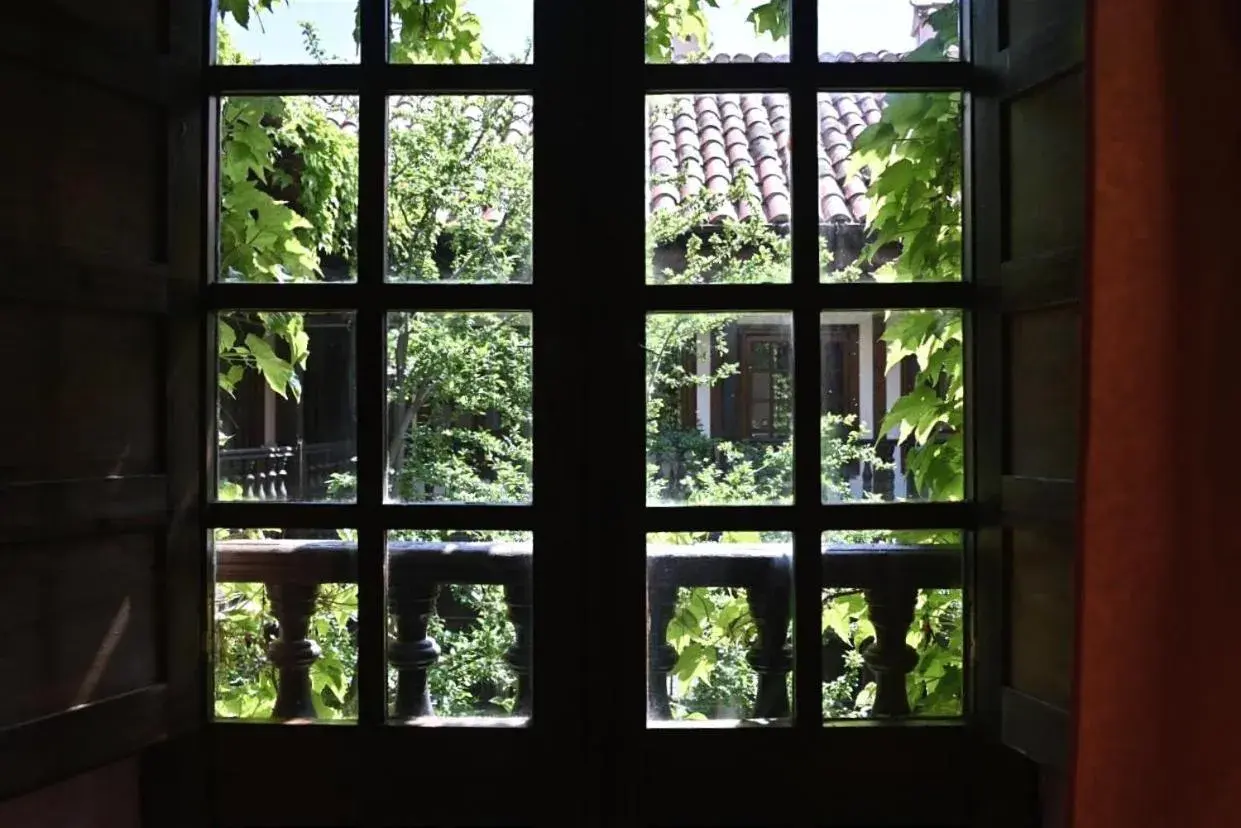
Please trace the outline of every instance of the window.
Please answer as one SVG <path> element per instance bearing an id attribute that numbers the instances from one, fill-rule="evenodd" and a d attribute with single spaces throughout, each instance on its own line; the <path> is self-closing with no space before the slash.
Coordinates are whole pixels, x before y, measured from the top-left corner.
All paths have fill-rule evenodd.
<path id="1" fill-rule="evenodd" d="M 959 752 L 968 707 L 964 560 L 972 525 L 964 380 L 972 297 L 964 252 L 963 142 L 971 74 L 960 56 L 956 6 L 899 10 L 904 55 L 888 54 L 847 20 L 855 2 L 752 2 L 737 20 L 708 3 L 584 3 L 360 3 L 353 54 L 348 2 L 329 37 L 326 4 L 291 4 L 311 16 L 300 55 L 289 45 L 297 14 L 253 30 L 222 4 L 208 87 L 216 151 L 209 166 L 215 247 L 206 294 L 218 364 L 207 391 L 220 417 L 207 438 L 216 580 L 216 727 L 220 749 L 282 753 L 333 745 L 324 776 L 363 780 L 320 798 L 321 809 L 358 801 L 379 821 L 465 824 L 621 815 L 626 824 L 798 820 L 817 788 L 786 780 L 844 769 L 843 758 Z M 755 756 L 756 785 L 786 792 L 774 802 L 688 803 L 653 773 L 720 750 Z M 408 774 L 383 756 L 418 755 L 419 783 L 437 796 L 404 798 Z M 908 783 L 959 791 L 962 781 L 934 762 Z M 841 719 L 889 718 L 882 729 L 844 728 Z M 311 725 L 248 727 L 227 720 L 256 718 Z M 259 41 L 275 58 L 253 64 L 241 56 Z M 741 33 L 774 53 L 740 54 Z M 551 754 L 554 770 L 524 758 Z M 919 716 L 942 726 L 906 727 Z"/>
<path id="2" fill-rule="evenodd" d="M 745 333 L 742 359 L 743 395 L 746 411 L 744 426 L 748 437 L 758 439 L 773 439 L 779 436 L 787 437 L 791 432 L 791 410 L 792 404 L 790 374 L 791 370 L 790 348 L 787 339 L 778 334 L 752 330 Z"/>
<path id="3" fill-rule="evenodd" d="M 873 414 L 869 417 L 863 417 L 860 405 L 859 391 L 863 378 L 861 371 L 863 363 L 859 362 L 860 325 L 840 324 L 828 326 L 823 335 L 824 346 L 823 363 L 823 411 L 842 418 L 862 418 L 870 428 L 874 425 Z"/>

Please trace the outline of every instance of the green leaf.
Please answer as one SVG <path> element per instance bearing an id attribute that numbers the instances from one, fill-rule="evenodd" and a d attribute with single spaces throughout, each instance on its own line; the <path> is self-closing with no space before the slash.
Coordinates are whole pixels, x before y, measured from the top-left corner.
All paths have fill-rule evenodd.
<path id="1" fill-rule="evenodd" d="M 875 636 L 875 630 L 872 622 L 868 619 L 858 619 L 856 623 L 856 627 L 853 633 L 852 643 L 856 647 L 868 639 L 873 639 Z"/>
<path id="2" fill-rule="evenodd" d="M 850 642 L 852 638 L 851 625 L 851 609 L 848 602 L 838 600 L 831 603 L 823 612 L 823 631 L 830 629 L 842 642 Z"/>
<path id="3" fill-rule="evenodd" d="M 248 29 L 250 14 L 250 0 L 219 0 L 218 8 L 221 19 L 226 15 L 231 15 L 237 23 L 244 29 Z"/>
<path id="4" fill-rule="evenodd" d="M 245 341 L 246 346 L 255 360 L 260 371 L 271 389 L 282 398 L 286 398 L 294 376 L 293 365 L 278 357 L 267 342 L 254 334 L 248 334 Z"/>
<path id="5" fill-rule="evenodd" d="M 235 394 L 236 385 L 244 378 L 245 371 L 243 366 L 239 364 L 234 364 L 229 367 L 227 371 L 219 376 L 219 387 L 231 396 Z"/>
<path id="6" fill-rule="evenodd" d="M 903 158 L 888 166 L 878 175 L 872 184 L 871 189 L 875 195 L 889 195 L 900 191 L 908 187 L 917 174 L 917 169 L 908 158 Z"/>
<path id="7" fill-rule="evenodd" d="M 217 349 L 222 352 L 229 350 L 233 347 L 236 341 L 236 331 L 222 319 L 219 319 L 217 329 Z"/>

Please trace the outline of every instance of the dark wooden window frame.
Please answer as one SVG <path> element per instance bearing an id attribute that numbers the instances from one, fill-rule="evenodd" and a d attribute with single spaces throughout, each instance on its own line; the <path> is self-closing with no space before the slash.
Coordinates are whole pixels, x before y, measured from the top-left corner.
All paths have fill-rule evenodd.
<path id="1" fill-rule="evenodd" d="M 977 503 L 978 470 L 992 470 L 998 415 L 969 402 L 970 472 L 965 503 L 820 504 L 817 456 L 820 394 L 803 392 L 794 399 L 795 490 L 815 493 L 789 506 L 650 508 L 644 502 L 642 377 L 645 315 L 657 311 L 782 311 L 793 313 L 794 388 L 820 385 L 820 311 L 919 308 L 962 309 L 970 331 L 992 311 L 976 289 L 972 250 L 973 171 L 966 169 L 966 268 L 962 283 L 819 283 L 816 142 L 800 139 L 793 147 L 793 278 L 790 285 L 643 285 L 644 214 L 625 198 L 588 200 L 597 183 L 575 172 L 610 158 L 609 181 L 635 193 L 645 177 L 641 132 L 647 94 L 694 90 L 787 90 L 794 135 L 814 134 L 819 92 L 863 89 L 960 91 L 967 94 L 966 159 L 975 157 L 974 98 L 994 94 L 987 72 L 972 63 L 818 63 L 816 0 L 794 0 L 790 63 L 646 65 L 643 60 L 644 16 L 640 4 L 538 0 L 535 13 L 536 65 L 403 66 L 386 64 L 387 16 L 383 0 L 362 0 L 362 63 L 348 66 L 206 66 L 194 123 L 202 125 L 203 142 L 174 141 L 174 160 L 202 160 L 181 173 L 210 204 L 217 101 L 226 94 L 357 93 L 360 103 L 358 282 L 323 285 L 246 285 L 209 282 L 213 263 L 205 256 L 202 294 L 179 300 L 197 316 L 206 355 L 215 353 L 209 314 L 225 308 L 357 311 L 358 502 L 352 504 L 218 503 L 213 501 L 212 434 L 203 434 L 202 508 L 208 527 L 358 528 L 360 718 L 356 725 L 300 727 L 211 722 L 209 692 L 201 708 L 211 755 L 215 824 L 514 824 L 719 825 L 802 823 L 813 807 L 817 825 L 966 824 L 986 775 L 976 758 L 992 723 L 999 664 L 972 670 L 967 715 L 957 722 L 821 723 L 821 654 L 816 636 L 796 637 L 794 702 L 801 715 L 787 727 L 732 730 L 648 728 L 645 706 L 646 531 L 784 529 L 794 534 L 796 628 L 819 630 L 820 533 L 846 528 L 953 528 L 973 532 L 992 520 Z M 534 571 L 534 711 L 527 729 L 394 727 L 385 724 L 385 532 L 391 528 L 532 529 L 538 546 Z M 383 325 L 387 310 L 515 309 L 534 313 L 534 504 L 525 507 L 394 505 L 383 500 Z M 392 92 L 533 94 L 535 101 L 535 275 L 532 285 L 389 284 L 385 282 L 386 95 Z M 688 757 L 735 755 L 746 790 L 767 793 L 739 798 L 701 778 L 709 796 L 688 796 L 668 775 Z M 966 548 L 967 612 L 976 635 L 1002 621 L 995 599 L 976 611 L 973 541 Z M 608 382 L 564 382 L 590 372 L 599 330 L 612 349 Z M 992 3 L 966 3 L 965 56 L 973 28 L 998 26 Z M 182 46 L 213 24 L 208 12 L 180 16 Z M 592 605 L 591 625 L 580 624 L 582 584 L 608 585 Z M 213 361 L 203 370 L 204 424 L 213 423 Z M 213 209 L 204 209 L 198 237 L 203 250 L 214 249 Z M 994 382 L 996 374 L 979 371 L 970 352 L 972 382 Z M 243 756 L 261 757 L 261 772 L 238 766 Z M 201 36 L 194 59 L 203 63 L 209 38 Z M 840 797 L 822 794 L 841 779 Z M 393 756 L 416 762 L 416 775 Z"/>
<path id="2" fill-rule="evenodd" d="M 753 427 L 752 408 L 756 401 L 753 386 L 753 370 L 750 358 L 752 344 L 764 342 L 787 346 L 791 353 L 792 345 L 787 326 L 761 325 L 742 325 L 740 332 L 740 345 L 738 357 L 740 377 L 740 390 L 737 400 L 738 415 L 742 435 L 747 439 L 765 441 L 770 441 L 787 439 L 787 435 L 756 435 Z M 769 406 L 770 419 L 774 419 L 773 397 L 769 396 L 766 401 Z M 772 371 L 770 375 L 773 379 L 780 372 Z"/>

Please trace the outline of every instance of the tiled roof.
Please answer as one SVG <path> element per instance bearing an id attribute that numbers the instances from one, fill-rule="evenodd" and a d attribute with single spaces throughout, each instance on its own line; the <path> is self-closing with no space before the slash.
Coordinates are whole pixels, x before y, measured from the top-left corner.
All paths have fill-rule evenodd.
<path id="1" fill-rule="evenodd" d="M 703 191 L 726 194 L 744 174 L 746 188 L 762 205 L 763 217 L 772 225 L 790 222 L 790 125 L 788 96 L 783 94 L 736 93 L 732 94 L 683 94 L 660 96 L 658 104 L 650 106 L 648 208 L 653 211 L 672 209 Z M 859 175 L 847 176 L 843 165 L 859 132 L 879 119 L 884 98 L 882 93 L 831 93 L 819 95 L 819 130 L 817 141 L 820 220 L 824 223 L 860 223 L 868 212 L 867 184 Z M 846 52 L 820 54 L 823 62 L 896 61 L 902 56 L 888 52 L 855 54 Z M 715 222 L 728 218 L 748 219 L 754 213 L 746 199 L 725 201 L 708 219 Z M 716 55 L 715 63 L 787 62 L 787 56 Z"/>

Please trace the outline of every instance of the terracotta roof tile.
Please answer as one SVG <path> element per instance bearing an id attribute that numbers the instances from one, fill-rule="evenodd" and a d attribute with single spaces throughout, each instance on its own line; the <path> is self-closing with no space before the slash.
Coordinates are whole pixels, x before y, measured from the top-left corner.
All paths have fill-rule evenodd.
<path id="1" fill-rule="evenodd" d="M 652 103 L 649 130 L 649 210 L 674 209 L 703 190 L 726 195 L 737 182 L 762 206 L 763 218 L 773 224 L 786 224 L 791 218 L 789 171 L 789 107 L 787 95 L 752 93 L 659 95 Z M 879 119 L 885 101 L 882 93 L 860 93 L 824 93 L 819 100 L 819 133 L 817 142 L 820 218 L 823 223 L 861 223 L 869 207 L 866 181 L 846 174 L 844 163 L 859 132 Z M 902 55 L 890 52 L 844 53 L 821 53 L 824 62 L 898 61 Z M 710 221 L 751 216 L 748 200 L 726 200 L 709 216 Z M 758 54 L 715 55 L 710 61 L 717 63 L 788 62 L 787 55 Z"/>

